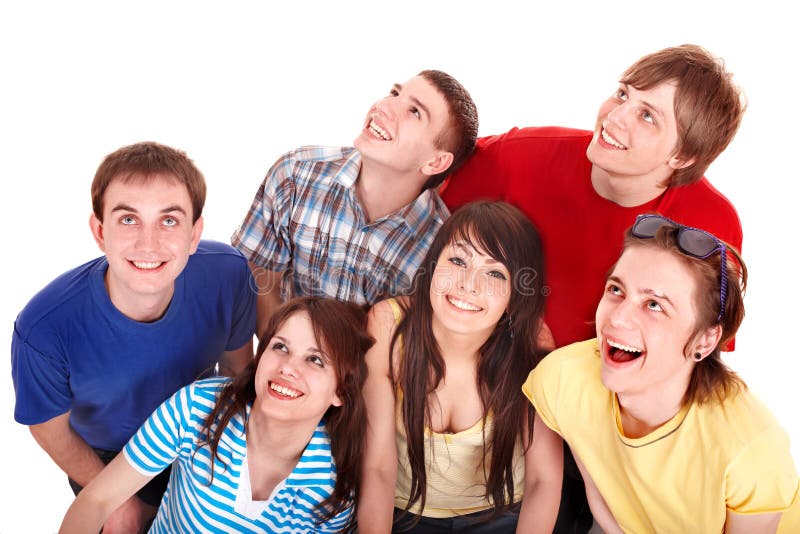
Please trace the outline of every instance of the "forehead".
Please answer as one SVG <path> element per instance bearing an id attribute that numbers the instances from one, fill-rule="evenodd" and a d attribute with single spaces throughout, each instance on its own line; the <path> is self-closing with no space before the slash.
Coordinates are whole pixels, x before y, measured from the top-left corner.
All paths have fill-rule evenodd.
<path id="1" fill-rule="evenodd" d="M 628 293 L 644 291 L 654 291 L 658 293 L 667 295 L 673 302 L 691 302 L 694 294 L 696 283 L 694 275 L 684 261 L 673 252 L 644 246 L 630 246 L 623 253 L 610 275 L 622 281 Z"/>
<path id="2" fill-rule="evenodd" d="M 312 324 L 309 315 L 304 311 L 298 311 L 287 318 L 276 330 L 275 336 L 283 338 L 296 348 L 301 349 L 312 347 L 316 347 L 317 343 L 315 338 Z"/>
<path id="3" fill-rule="evenodd" d="M 403 91 L 409 97 L 417 99 L 430 110 L 431 114 L 435 117 L 447 117 L 449 114 L 448 104 L 444 96 L 432 83 L 425 78 L 419 75 L 413 77 L 400 85 Z"/>
<path id="4" fill-rule="evenodd" d="M 672 81 L 662 81 L 646 89 L 638 89 L 634 86 L 628 85 L 629 97 L 650 105 L 656 108 L 667 116 L 674 118 L 674 103 L 677 86 L 676 82 Z"/>
<path id="5" fill-rule="evenodd" d="M 443 251 L 443 254 L 453 251 L 463 253 L 470 257 L 482 260 L 486 262 L 504 266 L 501 260 L 497 259 L 488 252 L 483 249 L 470 237 L 469 241 L 459 238 L 455 238 L 449 242 Z"/>
<path id="6" fill-rule="evenodd" d="M 116 203 L 149 203 L 177 205 L 185 208 L 191 206 L 191 201 L 187 187 L 171 174 L 156 174 L 146 175 L 133 173 L 133 174 L 116 176 L 110 182 L 104 193 L 104 200 L 105 210 L 113 209 Z M 187 214 L 192 212 L 188 209 Z"/>

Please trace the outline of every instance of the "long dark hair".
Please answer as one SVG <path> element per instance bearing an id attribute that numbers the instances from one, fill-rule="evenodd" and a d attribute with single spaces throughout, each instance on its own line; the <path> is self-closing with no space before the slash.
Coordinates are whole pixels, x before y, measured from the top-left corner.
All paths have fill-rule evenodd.
<path id="1" fill-rule="evenodd" d="M 337 378 L 337 394 L 343 404 L 339 407 L 331 406 L 323 416 L 330 439 L 332 454 L 338 471 L 333 493 L 318 506 L 319 521 L 323 522 L 352 507 L 351 519 L 344 531 L 353 531 L 357 508 L 356 494 L 360 483 L 365 444 L 366 422 L 366 408 L 362 395 L 362 388 L 368 373 L 364 356 L 375 340 L 366 333 L 366 313 L 361 307 L 327 298 L 305 297 L 288 301 L 274 312 L 259 342 L 256 358 L 221 391 L 214 408 L 205 421 L 201 434 L 210 448 L 212 461 L 212 481 L 214 460 L 224 461 L 217 454 L 218 444 L 226 426 L 234 415 L 239 414 L 244 418 L 247 405 L 255 401 L 255 374 L 260 359 L 270 340 L 281 326 L 292 316 L 298 313 L 307 313 L 313 326 L 315 338 L 320 347 L 324 347 L 334 366 Z"/>
<path id="2" fill-rule="evenodd" d="M 483 407 L 483 422 L 490 413 L 494 421 L 491 436 L 484 435 L 484 452 L 491 451 L 491 465 L 475 466 L 487 474 L 486 497 L 495 509 L 493 515 L 500 515 L 514 500 L 513 462 L 515 446 L 523 437 L 523 419 L 527 418 L 528 444 L 532 438 L 534 410 L 520 392 L 525 379 L 544 354 L 535 342 L 543 312 L 543 260 L 540 239 L 532 223 L 516 208 L 505 202 L 481 202 L 469 203 L 456 211 L 440 229 L 415 276 L 413 289 L 404 315 L 394 335 L 390 355 L 390 369 L 396 369 L 392 357 L 395 346 L 403 346 L 397 376 L 392 379 L 403 391 L 402 413 L 411 473 L 411 485 L 407 511 L 418 500 L 423 510 L 425 505 L 427 480 L 424 439 L 424 428 L 430 421 L 428 398 L 445 376 L 446 366 L 432 329 L 431 282 L 438 258 L 445 246 L 455 241 L 463 241 L 501 262 L 511 273 L 512 290 L 508 310 L 480 349 L 477 373 L 477 384 Z"/>

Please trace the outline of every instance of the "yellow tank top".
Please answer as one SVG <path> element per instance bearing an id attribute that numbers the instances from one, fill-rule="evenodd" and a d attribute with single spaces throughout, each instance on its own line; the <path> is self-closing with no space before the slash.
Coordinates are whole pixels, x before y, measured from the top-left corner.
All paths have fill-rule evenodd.
<path id="1" fill-rule="evenodd" d="M 419 508 L 419 501 L 409 510 L 413 513 L 429 517 L 440 518 L 479 512 L 493 507 L 485 498 L 486 478 L 484 471 L 483 440 L 484 422 L 480 420 L 470 428 L 454 434 L 440 433 L 425 429 L 425 457 L 427 465 L 427 487 L 426 506 L 422 512 Z M 411 472 L 407 451 L 407 440 L 402 419 L 402 392 L 398 390 L 396 406 L 396 443 L 398 458 L 398 469 L 395 493 L 395 506 L 401 509 L 406 508 L 411 485 Z M 522 445 L 518 442 L 515 452 L 513 467 L 515 487 L 514 502 L 522 500 L 524 483 L 524 459 Z M 402 317 L 402 309 L 393 298 L 390 302 L 397 323 Z M 486 419 L 486 437 L 491 436 L 493 422 L 490 414 Z M 486 469 L 488 474 L 490 456 L 486 456 Z"/>

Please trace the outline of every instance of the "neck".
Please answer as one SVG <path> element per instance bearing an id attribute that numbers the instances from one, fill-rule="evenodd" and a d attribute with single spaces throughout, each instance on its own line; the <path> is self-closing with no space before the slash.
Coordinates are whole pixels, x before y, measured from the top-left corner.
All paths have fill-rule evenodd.
<path id="1" fill-rule="evenodd" d="M 491 330 L 487 332 L 478 332 L 466 334 L 455 333 L 443 328 L 434 316 L 432 320 L 432 329 L 434 337 L 439 347 L 442 358 L 446 361 L 453 361 L 466 359 L 475 360 L 477 359 L 480 349 L 491 334 Z"/>
<path id="2" fill-rule="evenodd" d="M 413 202 L 422 193 L 422 186 L 428 177 L 418 173 L 410 174 L 397 172 L 382 166 L 376 165 L 369 161 L 362 159 L 361 169 L 355 185 L 357 197 L 364 211 L 368 221 L 373 221 L 397 211 Z"/>
<path id="3" fill-rule="evenodd" d="M 669 177 L 654 174 L 639 176 L 615 175 L 593 164 L 591 175 L 592 185 L 596 193 L 602 197 L 623 207 L 633 207 L 642 205 L 660 196 L 667 189 L 662 185 Z"/>
<path id="4" fill-rule="evenodd" d="M 652 432 L 671 419 L 680 411 L 683 405 L 683 400 L 688 387 L 688 378 L 684 381 L 675 381 L 670 384 L 659 384 L 653 385 L 640 392 L 632 393 L 617 393 L 622 424 L 625 435 L 632 438 L 642 437 Z"/>
<path id="5" fill-rule="evenodd" d="M 313 434 L 318 422 L 292 422 L 276 421 L 260 413 L 258 406 L 258 399 L 256 399 L 247 422 L 246 440 L 248 450 L 256 451 L 260 459 L 267 459 L 276 465 L 289 465 L 293 467 L 301 457 Z"/>
<path id="6" fill-rule="evenodd" d="M 112 303 L 122 314 L 131 319 L 140 322 L 152 322 L 161 318 L 168 308 L 174 294 L 174 285 L 170 287 L 169 291 L 162 294 L 146 295 L 129 295 L 114 284 L 109 282 L 108 273 L 106 273 L 105 284 L 107 292 Z"/>

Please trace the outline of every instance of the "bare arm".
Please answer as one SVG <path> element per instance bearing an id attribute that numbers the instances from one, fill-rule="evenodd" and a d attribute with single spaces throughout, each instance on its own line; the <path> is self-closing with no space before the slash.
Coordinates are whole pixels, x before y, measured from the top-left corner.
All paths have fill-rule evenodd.
<path id="1" fill-rule="evenodd" d="M 596 523 L 599 525 L 605 534 L 623 534 L 623 532 L 610 510 L 606 502 L 600 493 L 588 472 L 578 457 L 573 450 L 573 456 L 580 471 L 584 481 L 587 498 L 591 511 Z"/>
<path id="2" fill-rule="evenodd" d="M 393 518 L 394 497 L 397 474 L 397 454 L 395 438 L 395 394 L 390 380 L 389 357 L 391 338 L 395 325 L 393 314 L 390 305 L 384 301 L 375 305 L 369 313 L 368 331 L 377 340 L 366 356 L 369 372 L 363 391 L 367 408 L 368 422 L 366 438 L 366 453 L 364 461 L 359 500 L 358 515 L 359 532 L 363 534 L 390 532 Z"/>
<path id="3" fill-rule="evenodd" d="M 555 525 L 560 503 L 563 472 L 563 449 L 561 437 L 545 425 L 536 413 L 534 421 L 533 443 L 529 446 L 525 454 L 525 479 L 524 494 L 517 529 L 518 533 L 530 533 L 534 532 L 551 533 Z"/>
<path id="4" fill-rule="evenodd" d="M 231 377 L 235 376 L 244 369 L 253 358 L 253 344 L 251 339 L 244 345 L 238 349 L 224 352 L 220 358 L 218 371 L 220 375 Z"/>
<path id="5" fill-rule="evenodd" d="M 265 269 L 250 262 L 248 262 L 255 282 L 258 289 L 257 304 L 257 318 L 256 337 L 260 338 L 261 334 L 265 331 L 269 319 L 273 311 L 282 303 L 281 296 L 281 289 L 282 273 Z"/>
<path id="6" fill-rule="evenodd" d="M 725 529 L 725 534 L 746 534 L 755 533 L 772 534 L 776 532 L 782 515 L 782 512 L 750 515 L 737 514 L 728 509 L 726 516 Z"/>
<path id="7" fill-rule="evenodd" d="M 80 485 L 85 487 L 103 471 L 104 464 L 82 437 L 77 434 L 69 424 L 69 411 L 48 421 L 29 427 L 34 438 L 41 447 L 68 476 Z M 103 531 L 108 533 L 129 531 L 142 528 L 145 521 L 154 515 L 155 509 L 135 497 L 132 492 L 129 499 L 120 501 L 117 508 L 110 511 L 104 518 L 109 517 Z M 84 494 L 84 489 L 79 495 Z"/>
<path id="8" fill-rule="evenodd" d="M 143 486 L 153 478 L 139 473 L 128 463 L 123 454 L 119 454 L 90 484 L 83 489 L 68 510 L 63 521 L 59 532 L 63 534 L 72 533 L 98 532 L 112 512 L 129 499 Z"/>

